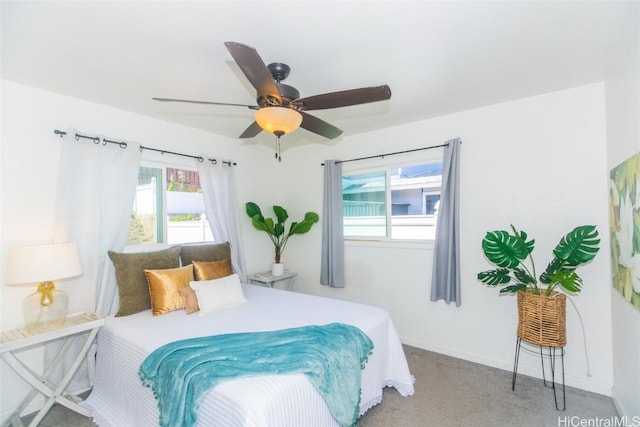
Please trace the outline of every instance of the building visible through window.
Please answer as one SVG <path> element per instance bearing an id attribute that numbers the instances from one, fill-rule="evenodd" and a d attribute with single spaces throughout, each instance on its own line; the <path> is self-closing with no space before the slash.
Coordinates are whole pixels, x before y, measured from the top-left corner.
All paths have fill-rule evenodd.
<path id="1" fill-rule="evenodd" d="M 142 166 L 139 170 L 138 183 L 128 236 L 127 245 L 137 245 L 163 243 L 170 244 L 193 242 L 213 241 L 213 237 L 205 214 L 203 198 L 197 171 L 165 167 L 156 167 Z"/>
<path id="2" fill-rule="evenodd" d="M 375 172 L 343 176 L 343 187 L 344 233 L 345 237 L 376 237 L 396 239 L 433 240 L 435 236 L 435 227 L 437 216 L 437 207 L 440 197 L 442 174 L 442 162 L 435 162 L 404 167 L 391 168 Z"/>

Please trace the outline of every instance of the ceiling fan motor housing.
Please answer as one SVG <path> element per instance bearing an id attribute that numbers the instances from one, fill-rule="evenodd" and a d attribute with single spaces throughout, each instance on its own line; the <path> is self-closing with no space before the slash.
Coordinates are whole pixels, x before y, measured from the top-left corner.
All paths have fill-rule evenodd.
<path id="1" fill-rule="evenodd" d="M 256 101 L 260 107 L 276 106 L 280 106 L 295 107 L 290 101 L 300 98 L 299 91 L 295 88 L 291 86 L 285 84 L 279 83 L 275 83 L 279 90 L 282 100 L 280 101 L 277 97 L 269 95 L 265 98 L 258 94 Z"/>
<path id="2" fill-rule="evenodd" d="M 279 106 L 296 107 L 290 102 L 301 97 L 298 90 L 291 86 L 281 83 L 281 81 L 287 78 L 290 72 L 290 67 L 283 63 L 272 63 L 267 66 L 271 74 L 280 93 L 281 101 L 278 96 L 271 96 L 270 94 L 265 98 L 258 93 L 257 102 L 260 107 L 275 106 Z"/>
<path id="3" fill-rule="evenodd" d="M 281 101 L 275 96 L 268 95 L 266 98 L 259 95 L 256 99 L 257 102 L 260 107 L 275 106 L 295 106 L 290 102 L 299 98 L 299 91 L 295 88 L 291 86 L 284 84 L 280 83 L 276 83 L 276 85 L 280 91 Z"/>

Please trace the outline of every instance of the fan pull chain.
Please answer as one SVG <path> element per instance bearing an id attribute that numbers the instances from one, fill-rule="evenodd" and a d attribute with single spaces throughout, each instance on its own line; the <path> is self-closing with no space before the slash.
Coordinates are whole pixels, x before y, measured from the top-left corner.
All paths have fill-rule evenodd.
<path id="1" fill-rule="evenodd" d="M 280 137 L 278 134 L 276 137 L 276 148 L 275 159 L 276 159 L 280 162 L 282 161 L 281 157 L 280 153 L 281 153 L 280 141 Z"/>

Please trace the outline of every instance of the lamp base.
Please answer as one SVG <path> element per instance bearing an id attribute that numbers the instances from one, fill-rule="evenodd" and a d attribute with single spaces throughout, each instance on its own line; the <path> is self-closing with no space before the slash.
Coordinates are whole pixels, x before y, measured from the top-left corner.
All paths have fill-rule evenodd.
<path id="1" fill-rule="evenodd" d="M 24 314 L 27 328 L 47 323 L 51 323 L 62 326 L 68 313 L 68 297 L 65 292 L 59 290 L 54 287 L 49 289 L 45 292 L 40 292 L 40 286 L 38 291 L 26 297 L 23 303 Z"/>

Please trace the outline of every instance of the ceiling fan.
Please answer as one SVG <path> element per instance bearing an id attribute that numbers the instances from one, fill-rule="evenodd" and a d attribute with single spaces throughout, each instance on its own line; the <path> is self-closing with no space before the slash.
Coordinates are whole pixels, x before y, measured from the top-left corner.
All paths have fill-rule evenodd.
<path id="1" fill-rule="evenodd" d="M 218 102 L 162 98 L 151 98 L 156 101 L 245 107 L 255 110 L 255 121 L 238 137 L 243 138 L 252 138 L 264 130 L 272 133 L 278 137 L 291 132 L 299 127 L 332 140 L 342 134 L 342 130 L 306 112 L 307 111 L 329 109 L 375 102 L 390 99 L 391 91 L 388 85 L 376 86 L 333 92 L 301 98 L 298 90 L 291 86 L 281 83 L 289 75 L 290 67 L 282 63 L 272 63 L 267 66 L 254 48 L 235 42 L 225 42 L 226 47 L 235 61 L 257 92 L 257 105 L 250 105 Z"/>

